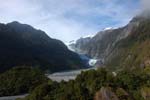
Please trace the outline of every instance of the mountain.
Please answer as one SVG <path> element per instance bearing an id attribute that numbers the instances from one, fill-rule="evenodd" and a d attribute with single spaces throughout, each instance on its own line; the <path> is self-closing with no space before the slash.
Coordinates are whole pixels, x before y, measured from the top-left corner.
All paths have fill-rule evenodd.
<path id="1" fill-rule="evenodd" d="M 76 41 L 72 42 L 70 42 L 68 46 L 71 50 L 76 52 L 80 54 L 86 54 L 86 50 L 83 49 L 86 47 L 82 47 L 87 44 L 88 44 L 91 39 L 91 37 L 86 37 L 84 38 L 82 37 Z M 87 52 L 87 54 L 88 54 L 88 53 Z"/>
<path id="2" fill-rule="evenodd" d="M 11 22 L 13 23 L 4 24 L 0 24 L 0 72 L 2 72 L 11 68 L 14 66 L 21 66 L 23 65 L 37 67 L 45 71 L 52 72 L 66 70 L 72 69 L 83 68 L 84 66 L 80 58 L 77 54 L 73 52 L 68 50 L 68 49 L 61 41 L 54 39 L 50 38 L 46 33 L 40 30 L 38 30 L 29 25 L 18 23 L 20 22 Z"/>
<path id="3" fill-rule="evenodd" d="M 45 78 L 44 74 L 38 70 L 32 68 L 28 68 L 24 67 L 20 68 L 17 67 L 0 75 L 1 80 L 0 83 L 2 85 L 0 89 L 0 96 L 6 95 L 10 95 L 24 93 L 30 90 L 29 95 L 24 98 L 16 100 L 67 100 L 69 97 L 69 100 L 150 100 L 150 56 L 150 17 L 137 16 L 131 20 L 129 24 L 124 27 L 116 29 L 106 30 L 98 33 L 95 37 L 89 38 L 83 38 L 77 41 L 70 45 L 76 49 L 82 49 L 77 53 L 87 53 L 87 57 L 88 56 L 94 57 L 98 59 L 104 59 L 103 62 L 105 68 L 100 68 L 81 72 L 75 79 L 67 82 L 63 81 L 60 82 L 52 81 L 49 79 Z M 32 50 L 32 49 L 27 46 L 31 46 L 29 45 L 35 46 L 33 50 L 39 56 L 39 53 L 36 48 L 43 45 L 40 45 L 41 42 L 35 42 L 32 40 L 37 38 L 26 38 L 24 35 L 21 39 L 26 41 L 21 41 L 20 38 L 22 35 L 18 37 L 17 31 L 18 31 L 22 28 L 18 28 L 14 31 L 15 36 L 11 34 L 11 36 L 7 34 L 2 34 L 8 38 L 1 38 L 4 39 L 11 40 L 11 42 L 3 42 L 7 45 L 12 43 L 11 47 L 12 46 L 18 44 L 15 47 L 21 46 L 20 43 L 25 45 L 23 49 L 27 48 Z M 44 46 L 41 51 L 45 50 L 49 42 L 42 41 Z M 12 30 L 8 30 L 4 33 L 12 32 Z M 63 50 L 67 50 L 61 44 Z M 10 26 L 8 25 L 10 29 L 15 29 Z M 45 36 L 41 36 L 43 40 L 43 37 L 45 40 Z M 10 53 L 14 52 L 12 48 Z M 56 46 L 55 48 L 50 48 L 56 50 Z M 12 79 L 8 79 L 11 77 L 12 75 Z M 30 40 L 30 43 L 27 42 Z M 33 52 L 30 54 L 34 54 Z M 35 85 L 39 85 L 35 87 Z"/>
<path id="4" fill-rule="evenodd" d="M 77 52 L 89 56 L 94 57 L 98 59 L 104 59 L 103 62 L 105 68 L 100 68 L 81 72 L 76 78 L 76 79 L 68 81 L 69 82 L 62 81 L 58 83 L 54 81 L 49 80 L 46 82 L 44 82 L 33 89 L 31 91 L 29 95 L 22 99 L 17 100 L 67 100 L 69 97 L 69 100 L 150 100 L 150 60 L 150 17 L 136 16 L 129 23 L 129 24 L 124 27 L 116 29 L 106 30 L 100 32 L 95 36 L 91 38 L 81 38 L 72 44 L 69 46 Z M 24 85 L 24 83 L 20 85 L 15 88 L 7 88 L 7 84 L 8 86 L 12 85 L 8 80 L 4 80 L 1 84 L 3 84 L 6 88 L 5 88 L 6 94 L 8 89 L 14 90 L 21 90 Z M 14 74 L 16 71 L 15 77 L 17 73 L 18 75 L 18 70 L 11 70 L 5 73 L 7 74 L 2 74 L 2 79 L 8 79 L 7 77 Z M 22 69 L 23 72 L 28 73 L 26 69 Z M 33 80 L 37 80 L 37 78 L 28 76 L 30 78 L 36 78 Z M 34 74 L 34 71 L 29 72 Z M 43 76 L 41 79 L 45 79 Z M 25 80 L 25 83 L 29 81 Z M 17 81 L 10 82 L 13 83 Z M 24 74 L 23 79 L 24 81 Z"/>
<path id="5" fill-rule="evenodd" d="M 108 67 L 109 65 L 110 67 L 110 69 L 116 69 L 128 66 L 133 67 L 138 65 L 139 66 L 145 66 L 150 64 L 149 56 L 150 54 L 149 50 L 150 40 L 149 41 L 150 33 L 150 29 L 149 31 L 150 25 L 150 17 L 148 17 L 148 14 L 143 14 L 133 18 L 126 26 L 116 29 L 111 29 L 102 31 L 97 33 L 94 37 L 90 38 L 80 39 L 74 44 L 70 44 L 70 47 L 74 48 L 77 53 L 82 53 L 87 55 L 93 58 L 99 59 L 102 63 Z M 100 64 L 96 65 L 99 66 L 99 65 Z"/>
<path id="6" fill-rule="evenodd" d="M 122 68 L 135 69 L 139 68 L 146 69 L 148 70 L 150 67 L 150 50 L 149 52 L 150 46 L 150 17 L 137 16 L 130 22 L 137 22 L 138 24 L 138 26 L 131 31 L 129 35 L 125 38 L 117 42 L 113 50 L 107 58 L 106 61 L 106 65 L 110 67 L 111 68 L 116 68 L 114 69 Z"/>

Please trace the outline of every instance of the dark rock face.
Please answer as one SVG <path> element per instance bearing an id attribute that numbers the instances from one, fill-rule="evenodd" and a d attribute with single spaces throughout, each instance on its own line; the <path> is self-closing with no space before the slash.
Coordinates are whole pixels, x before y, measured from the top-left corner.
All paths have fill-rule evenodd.
<path id="1" fill-rule="evenodd" d="M 79 56 L 76 54 L 68 50 L 68 49 L 61 41 L 54 39 L 50 38 L 46 33 L 40 30 L 37 30 L 30 26 L 25 24 L 21 24 L 17 22 L 11 22 L 13 23 L 4 24 L 0 24 L 0 71 L 2 72 L 14 66 L 28 65 L 29 66 L 38 67 L 43 70 L 47 70 L 51 72 L 66 70 L 73 69 L 82 68 L 83 66 L 83 64 Z"/>

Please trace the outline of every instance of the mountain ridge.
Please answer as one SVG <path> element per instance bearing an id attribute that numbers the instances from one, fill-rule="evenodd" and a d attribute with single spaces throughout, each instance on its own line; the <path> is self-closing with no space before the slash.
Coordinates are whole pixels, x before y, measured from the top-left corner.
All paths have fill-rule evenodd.
<path id="1" fill-rule="evenodd" d="M 143 30 L 141 27 L 141 24 L 147 23 L 147 25 L 143 26 L 142 27 L 149 27 L 148 23 L 149 21 L 149 17 L 137 16 L 133 18 L 126 26 L 118 28 L 119 29 L 114 29 L 103 31 L 98 32 L 93 38 L 87 40 L 85 39 L 79 39 L 76 44 L 70 44 L 70 47 L 75 48 L 75 51 L 78 53 L 82 53 L 87 55 L 93 58 L 99 59 L 103 64 L 104 66 L 108 66 L 109 65 L 112 70 L 115 66 L 121 66 L 121 62 L 120 65 L 114 65 L 113 64 L 113 61 L 119 62 L 119 58 L 115 58 L 116 55 L 121 55 L 127 53 L 124 51 L 125 52 L 120 52 L 117 50 L 121 48 L 118 48 L 118 46 L 121 42 L 123 45 L 125 40 L 128 46 L 131 43 L 126 41 L 132 41 L 132 39 L 129 40 L 128 38 L 132 36 L 132 37 L 134 36 L 133 33 L 135 34 L 137 33 L 134 38 L 136 39 L 137 38 L 138 40 L 138 35 L 140 31 L 144 31 Z M 149 28 L 145 29 L 146 32 L 145 37 L 147 36 L 147 37 L 149 36 L 148 29 Z M 97 66 L 102 66 L 97 63 L 96 67 Z M 133 46 L 132 43 L 131 46 Z M 147 15 L 149 15 L 148 13 Z M 144 48 L 146 48 L 145 46 Z M 112 68 L 112 64 L 113 66 Z M 143 35 L 144 37 L 144 34 Z"/>
<path id="2" fill-rule="evenodd" d="M 22 66 L 22 65 L 38 67 L 43 70 L 51 72 L 66 70 L 72 69 L 83 68 L 84 66 L 79 56 L 71 51 L 68 50 L 67 46 L 63 45 L 65 44 L 59 40 L 53 39 L 49 37 L 46 33 L 40 30 L 37 30 L 31 26 L 26 24 L 22 24 L 18 22 L 11 22 L 13 23 L 4 24 L 0 24 L 0 48 L 1 46 L 0 55 L 1 55 L 0 58 L 1 64 L 0 62 L 1 68 L 0 66 L 0 71 L 3 71 L 8 69 L 14 66 Z"/>

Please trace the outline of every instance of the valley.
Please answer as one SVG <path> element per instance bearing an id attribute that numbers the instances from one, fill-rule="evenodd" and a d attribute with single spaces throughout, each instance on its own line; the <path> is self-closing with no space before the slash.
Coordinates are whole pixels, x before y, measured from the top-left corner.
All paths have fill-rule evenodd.
<path id="1" fill-rule="evenodd" d="M 67 32 L 64 36 L 61 34 L 61 39 L 65 37 L 66 41 L 61 41 L 50 36 L 52 35 L 60 37 L 58 33 L 47 33 L 30 25 L 15 21 L 7 23 L 0 23 L 0 100 L 150 100 L 150 10 L 144 10 L 137 14 L 131 17 L 130 21 L 127 21 L 128 23 L 122 26 L 119 24 L 116 28 L 112 28 L 108 27 L 104 28 L 102 26 L 99 32 L 83 36 L 83 34 L 79 33 L 72 35 L 68 35 L 77 27 L 79 28 L 77 32 L 83 32 L 90 31 L 87 29 L 92 27 L 92 23 L 88 23 L 91 25 L 76 25 L 76 22 L 67 19 L 67 23 L 61 26 L 64 31 Z M 42 27 L 53 28 L 57 26 L 57 24 L 53 22 L 48 24 Z M 67 25 L 67 28 L 63 29 L 65 25 L 70 22 L 72 22 L 75 24 L 73 28 L 70 28 L 71 24 Z M 81 36 L 78 40 L 73 40 L 68 43 L 68 40 L 78 37 L 77 35 Z M 69 18 L 70 13 L 66 13 L 63 19 L 66 17 Z M 102 22 L 101 18 L 96 20 L 94 17 L 95 22 L 93 24 L 97 22 L 97 21 Z M 58 27 L 57 31 L 60 31 L 60 27 Z M 80 30 L 80 28 L 84 28 L 84 30 Z M 87 21 L 91 20 L 88 17 Z M 119 18 L 115 18 L 116 21 Z M 55 16 L 47 15 L 53 17 Z M 45 13 L 42 14 L 45 16 Z M 95 15 L 96 13 L 91 14 Z"/>
<path id="2" fill-rule="evenodd" d="M 83 69 L 75 70 L 68 71 L 64 72 L 66 71 L 62 72 L 58 72 L 51 74 L 47 74 L 46 76 L 52 80 L 55 81 L 60 82 L 64 80 L 65 81 L 74 80 L 77 76 L 78 75 L 82 73 L 80 72 L 82 72 L 94 69 L 96 70 L 97 68 L 96 67 L 92 67 L 92 68 Z"/>

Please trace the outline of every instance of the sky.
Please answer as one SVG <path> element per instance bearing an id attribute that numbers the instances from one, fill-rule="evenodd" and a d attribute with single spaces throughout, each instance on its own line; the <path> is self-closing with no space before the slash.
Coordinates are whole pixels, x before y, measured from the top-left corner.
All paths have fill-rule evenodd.
<path id="1" fill-rule="evenodd" d="M 145 9 L 149 8 L 150 0 L 0 0 L 0 23 L 6 23 L 14 21 L 19 21 L 19 22 L 31 25 L 36 28 L 45 31 L 50 37 L 54 38 L 59 39 L 66 43 L 67 42 L 80 38 L 80 37 L 94 34 L 106 28 L 110 27 L 117 28 L 115 27 L 120 27 L 125 25 L 138 13 L 144 8 Z"/>

